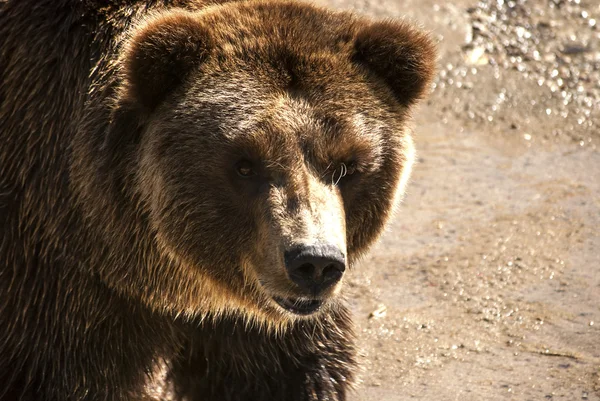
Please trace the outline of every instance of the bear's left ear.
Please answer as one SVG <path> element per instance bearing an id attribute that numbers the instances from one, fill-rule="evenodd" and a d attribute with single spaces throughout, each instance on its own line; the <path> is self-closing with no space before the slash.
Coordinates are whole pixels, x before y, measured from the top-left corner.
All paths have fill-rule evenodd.
<path id="1" fill-rule="evenodd" d="M 388 21 L 371 23 L 359 30 L 355 39 L 353 60 L 365 66 L 381 78 L 391 89 L 397 100 L 405 106 L 410 106 L 423 97 L 433 78 L 436 68 L 436 48 L 428 35 L 404 23 Z"/>
<path id="2" fill-rule="evenodd" d="M 124 65 L 125 78 L 128 96 L 139 102 L 148 110 L 152 110 L 162 102 L 168 94 L 181 84 L 192 70 L 206 60 L 211 50 L 210 34 L 208 30 L 194 14 L 183 11 L 175 11 L 155 17 L 144 25 L 134 31 L 125 52 Z"/>

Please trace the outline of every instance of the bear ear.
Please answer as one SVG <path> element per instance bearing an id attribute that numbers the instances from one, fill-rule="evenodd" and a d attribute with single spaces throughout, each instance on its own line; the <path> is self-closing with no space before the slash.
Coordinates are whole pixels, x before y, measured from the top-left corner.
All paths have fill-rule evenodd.
<path id="1" fill-rule="evenodd" d="M 148 110 L 154 109 L 165 97 L 185 80 L 190 71 L 207 59 L 211 48 L 209 31 L 194 14 L 182 11 L 177 11 L 155 17 L 144 25 L 134 31 L 125 52 L 124 67 L 125 78 L 128 95 L 133 98 Z"/>
<path id="2" fill-rule="evenodd" d="M 385 81 L 392 91 L 398 101 L 405 106 L 410 106 L 424 96 L 433 78 L 436 68 L 436 51 L 435 46 L 429 36 L 405 23 L 383 21 L 370 24 L 359 30 L 355 39 L 354 52 L 354 61 L 365 66 Z"/>

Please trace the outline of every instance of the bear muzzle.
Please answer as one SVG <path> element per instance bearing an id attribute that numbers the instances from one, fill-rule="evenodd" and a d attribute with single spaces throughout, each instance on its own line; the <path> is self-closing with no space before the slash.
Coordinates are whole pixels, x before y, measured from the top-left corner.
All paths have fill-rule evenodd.
<path id="1" fill-rule="evenodd" d="M 346 269 L 346 258 L 343 252 L 335 245 L 322 243 L 314 245 L 297 245 L 284 252 L 284 264 L 288 283 L 294 287 L 292 297 L 286 297 L 272 294 L 271 299 L 282 308 L 291 314 L 302 316 L 312 315 L 322 309 L 329 299 L 333 298 L 336 291 L 335 287 L 341 280 Z M 261 280 L 261 285 L 265 287 L 265 282 Z"/>

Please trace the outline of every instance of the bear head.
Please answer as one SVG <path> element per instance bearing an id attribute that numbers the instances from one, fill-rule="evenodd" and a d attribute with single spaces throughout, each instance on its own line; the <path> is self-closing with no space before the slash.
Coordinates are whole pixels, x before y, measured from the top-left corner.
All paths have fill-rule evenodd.
<path id="1" fill-rule="evenodd" d="M 173 10 L 157 14 L 132 27 L 119 58 L 121 77 L 116 91 L 108 150 L 133 142 L 130 175 L 140 218 L 147 219 L 149 240 L 171 265 L 128 273 L 139 285 L 127 285 L 123 292 L 153 291 L 165 309 L 199 315 L 229 313 L 257 317 L 259 321 L 282 323 L 315 316 L 337 307 L 347 270 L 378 236 L 403 191 L 413 160 L 413 145 L 406 125 L 411 107 L 426 93 L 434 72 L 435 50 L 427 35 L 402 22 L 375 22 L 342 12 L 333 12 L 297 2 L 270 0 L 220 4 L 197 11 Z M 110 285 L 119 286 L 117 278 Z"/>

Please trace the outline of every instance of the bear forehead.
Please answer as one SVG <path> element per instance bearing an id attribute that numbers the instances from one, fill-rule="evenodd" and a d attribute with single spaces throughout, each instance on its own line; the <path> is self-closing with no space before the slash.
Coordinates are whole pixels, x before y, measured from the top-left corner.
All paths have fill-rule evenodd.
<path id="1" fill-rule="evenodd" d="M 212 144 L 219 143 L 239 154 L 246 155 L 252 159 L 287 165 L 295 163 L 297 159 L 307 157 L 319 164 L 335 161 L 360 161 L 376 167 L 380 163 L 382 144 L 396 127 L 386 125 L 380 118 L 345 104 L 316 104 L 298 96 L 292 96 L 284 91 L 271 93 L 269 97 L 257 95 L 258 100 L 240 100 L 240 93 L 232 92 L 226 95 L 221 88 L 219 95 L 212 91 L 203 91 L 201 84 L 197 92 L 191 91 L 194 102 L 184 97 L 175 109 L 167 109 L 169 116 L 163 116 L 157 126 L 169 132 L 185 132 L 186 137 L 195 137 L 200 141 L 208 141 Z"/>
<path id="2" fill-rule="evenodd" d="M 352 68 L 350 61 L 333 63 L 329 60 L 313 60 L 309 63 L 290 66 L 278 59 L 242 63 L 233 61 L 223 63 L 215 59 L 208 61 L 195 72 L 183 89 L 185 95 L 176 97 L 161 109 L 160 124 L 168 124 L 172 130 L 224 139 L 225 143 L 251 150 L 256 148 L 261 157 L 274 160 L 294 149 L 302 149 L 323 160 L 344 159 L 357 154 L 373 160 L 378 159 L 382 141 L 402 129 L 402 120 L 368 84 L 362 75 Z M 329 66 L 336 66 L 336 74 L 331 74 L 326 71 Z"/>

